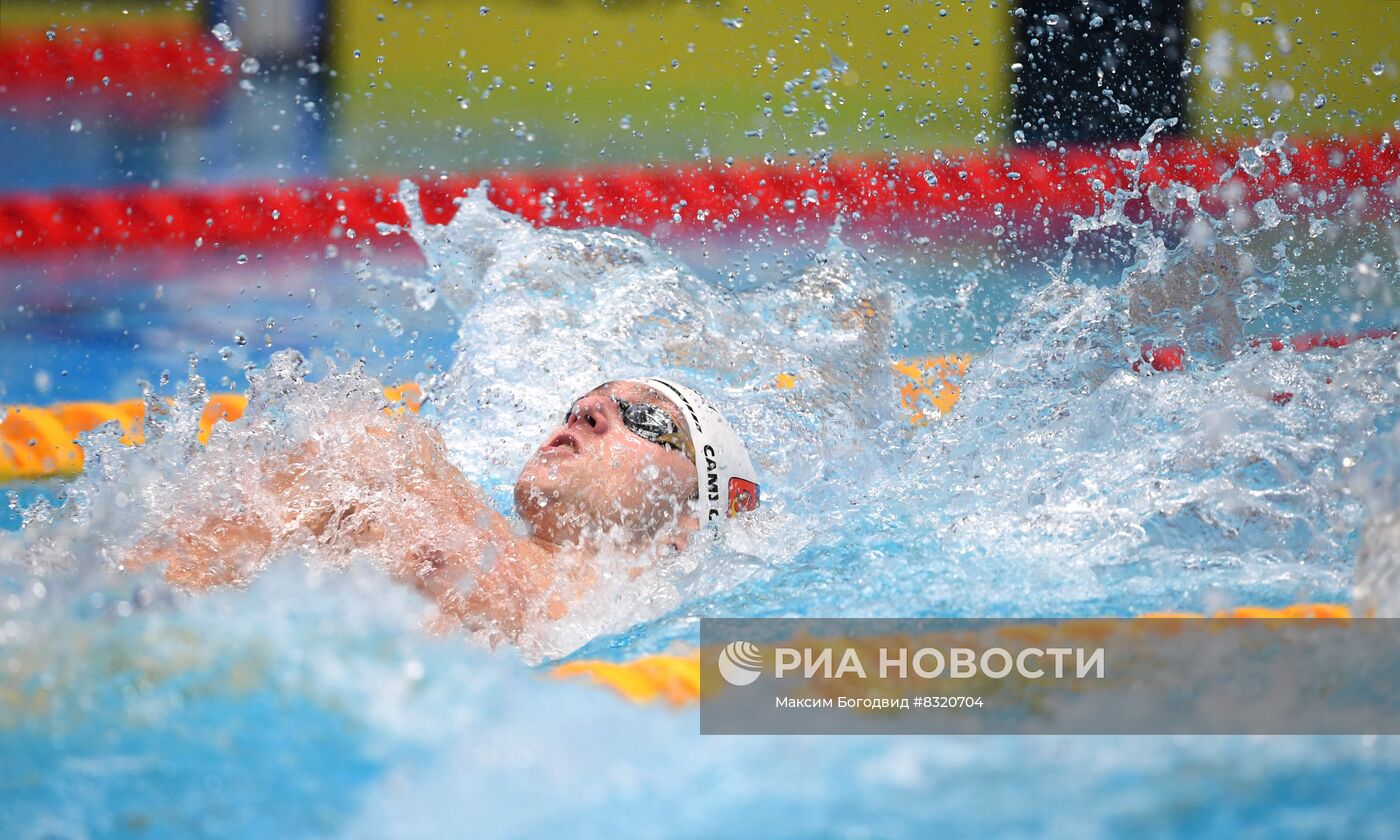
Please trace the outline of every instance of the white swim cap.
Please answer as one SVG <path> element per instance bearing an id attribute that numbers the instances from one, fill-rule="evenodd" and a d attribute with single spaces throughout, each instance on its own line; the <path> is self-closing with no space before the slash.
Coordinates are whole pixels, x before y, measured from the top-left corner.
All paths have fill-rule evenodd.
<path id="1" fill-rule="evenodd" d="M 759 487 L 754 469 L 746 448 L 735 431 L 718 411 L 693 389 L 666 379 L 629 380 L 656 390 L 676 405 L 687 427 L 695 452 L 699 499 L 702 521 L 710 521 L 758 508 L 759 503 Z"/>

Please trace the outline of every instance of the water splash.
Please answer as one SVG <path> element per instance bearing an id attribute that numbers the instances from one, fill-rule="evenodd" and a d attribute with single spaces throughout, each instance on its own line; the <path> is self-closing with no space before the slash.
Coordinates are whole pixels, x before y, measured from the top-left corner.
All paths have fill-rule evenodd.
<path id="1" fill-rule="evenodd" d="M 604 381 L 663 373 L 691 383 L 726 408 L 751 445 L 762 473 L 803 491 L 840 472 L 831 465 L 849 457 L 867 457 L 879 442 L 855 442 L 883 428 L 890 417 L 889 343 L 899 290 L 879 280 L 861 256 L 835 239 L 807 271 L 788 281 L 745 293 L 731 293 L 701 279 L 641 237 L 624 232 L 540 230 L 491 206 L 482 187 L 464 199 L 454 220 L 442 227 L 424 224 L 413 187 L 405 184 L 403 199 L 438 286 L 459 319 L 458 355 L 449 373 L 432 387 L 450 446 L 471 474 L 510 480 L 537 440 L 575 396 Z M 788 391 L 773 387 L 777 373 L 793 374 L 799 386 Z M 806 428 L 794 431 L 794 418 Z"/>
<path id="2" fill-rule="evenodd" d="M 796 528 L 797 517 L 818 523 L 858 495 L 856 473 L 891 453 L 889 339 L 897 296 L 879 283 L 862 257 L 835 238 L 800 277 L 753 292 L 736 295 L 701 280 L 642 238 L 616 231 L 543 232 L 489 205 L 483 188 L 465 197 L 450 225 L 425 225 L 411 186 L 402 195 L 430 268 L 414 299 L 424 308 L 445 300 L 458 324 L 458 359 L 428 390 L 435 415 L 427 424 L 386 413 L 381 386 L 356 367 L 313 373 L 299 353 L 284 351 L 253 377 L 247 413 L 238 423 L 218 426 L 206 446 L 197 445 L 197 419 L 206 389 L 194 370 L 170 407 L 151 397 L 145 446 L 124 448 L 110 432 L 88 440 L 89 470 L 65 491 L 62 506 L 36 505 L 18 541 L 34 568 L 164 565 L 165 578 L 181 586 L 246 586 L 278 559 L 300 558 L 321 569 L 344 569 L 361 557 L 397 576 L 398 542 L 409 540 L 439 551 L 470 548 L 438 502 L 403 492 L 400 478 L 421 469 L 441 429 L 451 458 L 504 512 L 516 472 L 571 399 L 602 381 L 661 373 L 695 384 L 720 404 L 750 442 L 771 501 L 758 515 L 703 539 L 683 555 L 636 572 L 616 557 L 598 558 L 596 585 L 564 621 L 535 620 L 525 634 L 510 634 L 528 660 L 558 656 L 603 633 L 617 632 L 781 567 L 825 528 Z M 778 372 L 796 377 L 797 388 L 775 388 Z"/>
<path id="3" fill-rule="evenodd" d="M 1064 271 L 1019 302 L 975 363 L 957 410 L 933 428 L 913 433 L 897 415 L 886 360 L 904 351 L 917 294 L 884 278 L 838 238 L 794 277 L 742 293 L 699 277 L 647 240 L 614 231 L 540 231 L 492 208 L 480 192 L 467 197 L 449 226 L 425 225 L 411 189 L 402 195 L 429 269 L 406 279 L 416 307 L 458 320 L 457 360 L 429 385 L 431 415 L 453 460 L 504 510 L 518 464 L 571 397 L 604 379 L 664 371 L 713 393 L 747 435 L 767 483 L 763 511 L 638 575 L 607 573 L 567 621 L 534 627 L 504 656 L 420 631 L 432 608 L 349 541 L 290 530 L 268 551 L 222 569 L 249 589 L 220 588 L 189 597 L 163 583 L 156 571 L 114 572 L 127 549 L 182 518 L 273 510 L 278 499 L 258 493 L 257 466 L 311 443 L 337 453 L 313 479 L 324 496 L 387 506 L 429 536 L 439 526 L 428 509 L 405 509 L 387 479 L 412 465 L 406 448 L 367 459 L 346 429 L 378 423 L 402 440 L 423 440 L 425 425 L 386 416 L 378 384 L 358 369 L 314 370 L 295 354 L 281 355 L 255 379 L 247 416 L 195 443 L 203 383 L 191 375 L 170 406 L 151 394 L 146 446 L 125 448 L 111 429 L 88 436 L 89 469 L 52 504 L 23 505 L 23 532 L 0 535 L 6 590 L 0 604 L 0 661 L 14 679 L 0 684 L 0 756 L 105 794 L 103 813 L 174 810 L 167 768 L 203 768 L 232 741 L 277 746 L 265 778 L 296 785 L 314 824 L 367 835 L 460 829 L 459 800 L 479 830 L 529 834 L 576 825 L 579 813 L 666 833 L 718 834 L 742 816 L 746 827 L 778 825 L 794 773 L 814 779 L 807 796 L 841 803 L 852 830 L 929 816 L 900 807 L 936 782 L 973 797 L 1059 784 L 1063 797 L 1113 804 L 1093 811 L 1105 833 L 1143 817 L 1142 790 L 1208 790 L 1249 771 L 1264 805 L 1280 783 L 1314 790 L 1337 778 L 1373 780 L 1329 801 L 1339 818 L 1389 807 L 1397 763 L 1393 740 L 1165 740 L 1143 753 L 1063 738 L 1027 752 L 1024 741 L 989 739 L 972 748 L 865 738 L 812 750 L 799 741 L 695 742 L 693 718 L 660 710 L 625 710 L 601 691 L 542 680 L 521 665 L 573 652 L 618 658 L 695 642 L 697 615 L 1084 615 L 1341 597 L 1356 583 L 1361 603 L 1396 612 L 1398 349 L 1388 340 L 1299 355 L 1248 345 L 1266 319 L 1295 317 L 1298 299 L 1361 319 L 1393 315 L 1393 264 L 1382 258 L 1329 262 L 1314 278 L 1291 249 L 1276 257 L 1267 236 L 1287 236 L 1288 219 L 1252 238 L 1198 214 L 1198 195 L 1148 190 L 1134 199 L 1191 211 L 1180 236 L 1122 216 L 1087 220 L 1083 230 L 1126 235 L 1132 263 L 1105 283 Z M 731 766 L 747 766 L 750 807 L 650 811 L 645 804 L 703 788 Z M 1188 370 L 1155 375 L 1132 372 L 1145 342 L 1185 346 Z M 53 729 L 87 745 L 116 735 L 125 762 L 97 767 L 65 753 Z M 1390 252 L 1342 218 L 1326 220 L 1309 240 Z M 238 826 L 256 825 L 260 790 L 223 790 Z M 544 779 L 561 795 L 536 809 L 510 808 Z M 938 822 L 986 834 L 981 812 L 955 809 Z M 115 766 L 159 794 L 116 796 Z M 55 826 L 89 825 L 82 815 L 50 810 Z M 1037 811 L 1021 825 L 1069 829 Z M 810 831 L 830 830 L 832 809 L 819 809 Z M 796 374 L 794 389 L 771 387 L 777 372 Z M 1253 820 L 1291 819 L 1261 805 Z"/>
<path id="4" fill-rule="evenodd" d="M 1090 218 L 1076 220 L 1064 260 L 1050 282 L 1023 299 L 976 363 L 955 414 L 917 435 L 896 414 L 888 361 L 903 344 L 920 296 L 883 275 L 836 234 L 795 277 L 742 289 L 705 279 L 645 238 L 619 231 L 539 229 L 491 205 L 484 185 L 463 198 L 448 225 L 427 225 L 412 184 L 400 192 L 427 271 L 398 280 L 413 291 L 413 306 L 455 319 L 457 358 L 428 384 L 431 419 L 451 459 L 504 512 L 518 468 L 572 398 L 603 381 L 662 373 L 692 383 L 720 403 L 748 440 L 765 483 L 765 510 L 640 573 L 601 560 L 598 586 L 561 622 L 539 622 L 518 641 L 530 661 L 621 642 L 635 653 L 690 639 L 695 615 L 733 613 L 885 615 L 1120 612 L 1208 607 L 1226 602 L 1339 596 L 1347 590 L 1369 496 L 1348 482 L 1372 432 L 1395 425 L 1395 342 L 1365 342 L 1336 352 L 1276 354 L 1247 345 L 1251 326 L 1288 309 L 1281 291 L 1301 270 L 1275 246 L 1272 272 L 1259 269 L 1260 243 L 1294 221 L 1279 217 L 1243 233 L 1205 214 L 1199 194 L 1141 183 L 1153 136 L 1119 154 L 1137 173 Z M 412 447 L 434 445 L 420 423 L 384 420 L 379 385 L 356 369 L 311 375 L 301 358 L 285 354 L 257 378 L 247 417 L 201 448 L 193 443 L 202 383 L 193 375 L 174 408 L 152 421 L 149 446 L 130 451 L 103 434 L 91 440 L 92 469 L 66 491 L 62 507 L 33 506 L 20 545 L 32 568 L 78 568 L 86 556 L 117 563 L 148 535 L 221 509 L 234 528 L 242 515 L 274 520 L 285 500 L 259 492 L 256 466 L 312 444 L 336 455 L 314 477 L 324 503 L 402 518 L 426 543 L 454 541 L 432 509 L 398 509 L 390 475 L 413 467 Z M 217 567 L 218 580 L 243 586 L 276 557 L 301 557 L 315 568 L 343 569 L 374 549 L 292 528 L 267 538 L 270 545 Z M 1096 284 L 1072 277 L 1074 249 L 1090 234 L 1126 237 L 1133 260 L 1112 283 Z M 1154 376 L 1133 372 L 1147 346 L 1184 347 L 1188 371 Z M 348 430 L 356 424 L 382 425 L 401 445 L 367 460 Z M 1372 256 L 1355 284 L 1373 301 L 1384 297 L 1381 264 Z M 1160 211 L 1156 220 L 1128 209 L 1143 201 Z M 1383 526 L 1372 525 L 1367 544 L 1384 544 Z M 1281 144 L 1261 144 L 1253 154 L 1283 154 Z M 778 373 L 792 376 L 794 388 L 775 387 Z"/>
<path id="5" fill-rule="evenodd" d="M 1355 598 L 1363 611 L 1379 616 L 1400 617 L 1400 478 L 1400 425 L 1374 442 L 1350 477 L 1349 488 L 1357 498 L 1365 500 L 1369 507 L 1369 515 L 1365 523 L 1357 560 Z M 1394 377 L 1400 381 L 1400 364 L 1394 368 Z"/>

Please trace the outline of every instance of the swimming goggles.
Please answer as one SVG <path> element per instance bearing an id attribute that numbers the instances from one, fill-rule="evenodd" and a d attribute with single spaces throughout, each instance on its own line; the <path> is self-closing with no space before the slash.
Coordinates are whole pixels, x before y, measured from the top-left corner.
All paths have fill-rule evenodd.
<path id="1" fill-rule="evenodd" d="M 625 428 L 643 439 L 683 453 L 694 463 L 695 457 L 693 446 L 676 424 L 670 414 L 656 405 L 645 403 L 633 403 L 614 396 L 609 397 L 617 404 Z M 565 425 L 577 410 L 577 402 L 569 408 L 565 418 Z"/>

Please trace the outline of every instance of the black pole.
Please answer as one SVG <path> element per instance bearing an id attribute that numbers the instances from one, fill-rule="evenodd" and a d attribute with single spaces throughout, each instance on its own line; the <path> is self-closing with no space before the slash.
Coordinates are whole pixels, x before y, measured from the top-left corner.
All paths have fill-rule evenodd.
<path id="1" fill-rule="evenodd" d="M 1011 138 L 1019 143 L 1077 142 L 1138 140 L 1156 118 L 1176 118 L 1178 122 L 1164 133 L 1179 133 L 1185 130 L 1185 77 L 1182 67 L 1187 55 L 1185 0 L 1019 0 L 1015 11 L 1016 31 Z"/>

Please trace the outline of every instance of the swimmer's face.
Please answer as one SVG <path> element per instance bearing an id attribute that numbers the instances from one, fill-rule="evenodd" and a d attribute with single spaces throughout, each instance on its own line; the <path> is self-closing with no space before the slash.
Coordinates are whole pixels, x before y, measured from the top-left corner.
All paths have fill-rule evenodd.
<path id="1" fill-rule="evenodd" d="M 693 449 L 677 407 L 652 389 L 636 383 L 605 383 L 577 400 L 562 423 L 527 462 L 515 486 L 515 506 L 537 536 L 559 545 L 597 543 L 601 532 L 610 531 L 628 541 L 652 539 L 670 532 L 687 532 L 697 526 L 691 507 L 697 488 L 697 469 L 685 452 Z M 661 409 L 679 432 L 679 439 L 665 438 L 668 445 L 649 440 L 626 426 L 619 401 Z"/>

